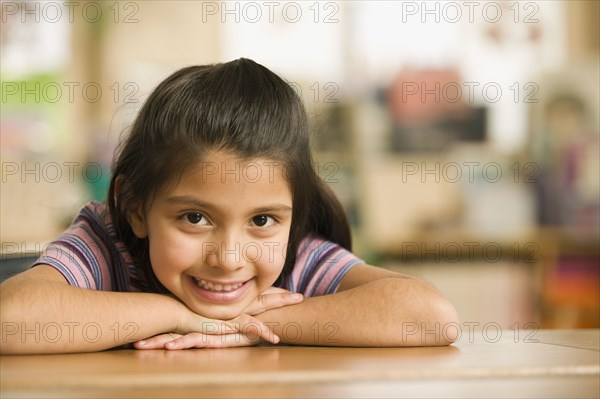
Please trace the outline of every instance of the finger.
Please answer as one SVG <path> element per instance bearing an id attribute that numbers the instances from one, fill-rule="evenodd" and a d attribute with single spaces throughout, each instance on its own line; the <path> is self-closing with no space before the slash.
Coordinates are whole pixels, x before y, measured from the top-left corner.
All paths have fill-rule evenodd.
<path id="1" fill-rule="evenodd" d="M 275 344 L 279 343 L 280 339 L 269 327 L 259 320 L 247 314 L 242 314 L 233 320 L 237 327 L 238 332 L 245 336 L 252 337 L 256 337 L 265 341 Z"/>
<path id="2" fill-rule="evenodd" d="M 297 304 L 303 301 L 303 295 L 299 293 L 275 293 L 271 294 L 260 294 L 257 298 L 244 312 L 251 315 L 256 315 L 265 312 L 265 311 L 282 307 Z"/>
<path id="3" fill-rule="evenodd" d="M 203 321 L 201 329 L 192 332 L 200 332 L 205 334 L 216 335 L 220 335 L 231 334 L 235 333 L 240 332 L 240 327 L 250 322 L 254 322 L 259 323 L 258 320 L 252 317 L 248 317 L 247 318 L 248 314 L 247 310 L 243 310 L 245 311 L 239 316 L 231 320 L 224 320 L 204 319 L 210 321 Z M 267 327 L 261 323 L 261 327 Z M 240 316 L 245 316 L 241 319 Z"/>
<path id="4" fill-rule="evenodd" d="M 165 347 L 165 344 L 181 337 L 181 334 L 171 333 L 166 333 L 164 334 L 160 334 L 156 336 L 145 339 L 134 343 L 134 347 L 137 349 L 161 349 Z"/>
<path id="5" fill-rule="evenodd" d="M 201 348 L 206 347 L 207 341 L 208 343 L 208 338 L 213 336 L 205 334 L 195 332 L 186 334 L 176 339 L 166 343 L 164 347 L 169 350 L 176 350 L 192 348 Z"/>
<path id="6" fill-rule="evenodd" d="M 206 348 L 223 348 L 234 347 L 253 346 L 257 345 L 262 341 L 255 335 L 249 336 L 239 333 L 233 334 L 228 334 L 220 336 L 210 336 L 207 344 Z"/>
<path id="7" fill-rule="evenodd" d="M 165 349 L 170 350 L 180 350 L 192 348 L 222 348 L 229 347 L 252 346 L 256 345 L 261 342 L 257 335 L 246 336 L 240 333 L 217 335 L 210 335 L 199 333 L 189 333 L 175 340 L 169 342 L 165 344 Z"/>
<path id="8" fill-rule="evenodd" d="M 238 332 L 238 325 L 237 325 L 231 321 L 218 321 L 215 320 L 211 321 L 202 321 L 199 329 L 191 332 L 198 332 L 203 334 L 212 335 L 218 335 L 234 333 Z"/>
<path id="9" fill-rule="evenodd" d="M 281 288 L 272 286 L 261 292 L 261 296 L 263 294 L 268 294 L 287 293 L 291 293 L 291 291 Z"/>

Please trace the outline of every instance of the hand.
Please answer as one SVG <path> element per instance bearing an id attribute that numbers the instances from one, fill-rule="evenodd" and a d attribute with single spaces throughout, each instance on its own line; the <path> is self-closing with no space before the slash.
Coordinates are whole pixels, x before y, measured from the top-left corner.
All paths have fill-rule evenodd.
<path id="1" fill-rule="evenodd" d="M 254 316 L 269 310 L 285 306 L 297 304 L 303 301 L 303 295 L 298 293 L 293 294 L 289 291 L 278 287 L 271 287 L 264 291 L 245 309 L 244 313 Z"/>
<path id="2" fill-rule="evenodd" d="M 196 348 L 224 348 L 229 347 L 252 346 L 256 345 L 261 342 L 259 335 L 245 335 L 239 332 L 228 334 L 205 334 L 196 332 L 192 332 L 184 335 L 176 333 L 165 333 L 140 341 L 133 343 L 134 348 L 143 350 L 150 349 L 161 349 L 174 350 Z M 278 337 L 271 335 L 271 342 L 278 343 Z"/>
<path id="3" fill-rule="evenodd" d="M 253 317 L 268 310 L 299 303 L 303 300 L 303 295 L 295 294 L 281 288 L 271 287 L 258 296 L 246 309 L 240 316 L 228 321 L 222 321 L 206 318 L 193 312 L 192 319 L 201 318 L 200 331 L 184 327 L 189 321 L 178 327 L 177 332 L 162 334 L 134 343 L 135 349 L 167 349 L 172 350 L 194 348 L 219 348 L 257 345 L 262 340 L 275 344 L 279 342 L 279 338 L 263 323 Z"/>

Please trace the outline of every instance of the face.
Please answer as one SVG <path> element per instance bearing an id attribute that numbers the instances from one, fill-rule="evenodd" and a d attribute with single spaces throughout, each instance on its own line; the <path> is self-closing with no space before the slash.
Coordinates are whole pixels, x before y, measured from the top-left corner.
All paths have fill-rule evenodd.
<path id="1" fill-rule="evenodd" d="M 186 169 L 180 181 L 158 193 L 148 208 L 129 215 L 129 220 L 136 235 L 140 238 L 148 237 L 151 265 L 160 282 L 192 310 L 207 317 L 225 320 L 238 316 L 262 292 L 273 285 L 283 268 L 292 215 L 292 196 L 289 186 L 276 162 L 263 159 L 242 160 L 228 153 L 218 152 L 210 154 L 205 160 Z"/>

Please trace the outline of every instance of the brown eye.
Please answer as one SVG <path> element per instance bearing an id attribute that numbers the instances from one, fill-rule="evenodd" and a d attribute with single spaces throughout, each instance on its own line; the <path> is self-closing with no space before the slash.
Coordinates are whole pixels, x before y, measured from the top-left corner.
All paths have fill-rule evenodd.
<path id="1" fill-rule="evenodd" d="M 186 216 L 187 221 L 193 224 L 200 224 L 200 223 L 204 218 L 204 216 L 202 214 L 198 213 L 187 213 Z M 204 224 L 206 223 L 201 223 Z"/>
<path id="2" fill-rule="evenodd" d="M 272 218 L 266 215 L 259 215 L 252 218 L 252 222 L 257 226 L 260 227 L 264 227 L 271 224 L 269 223 L 272 222 Z"/>

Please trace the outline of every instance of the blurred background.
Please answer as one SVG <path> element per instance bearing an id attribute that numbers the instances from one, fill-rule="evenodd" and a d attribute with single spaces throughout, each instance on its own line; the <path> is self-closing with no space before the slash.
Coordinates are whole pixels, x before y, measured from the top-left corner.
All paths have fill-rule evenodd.
<path id="1" fill-rule="evenodd" d="M 462 322 L 477 329 L 495 326 L 506 329 L 599 327 L 600 202 L 599 81 L 599 3 L 595 1 L 384 1 L 313 2 L 83 1 L 1 1 L 1 243 L 1 271 L 3 279 L 28 266 L 47 243 L 61 233 L 82 205 L 92 199 L 105 200 L 113 150 L 150 91 L 164 78 L 183 66 L 226 61 L 241 57 L 253 58 L 286 78 L 302 97 L 311 117 L 316 169 L 321 177 L 339 194 L 353 226 L 355 252 L 369 263 L 420 276 L 434 283 L 457 307 Z"/>

